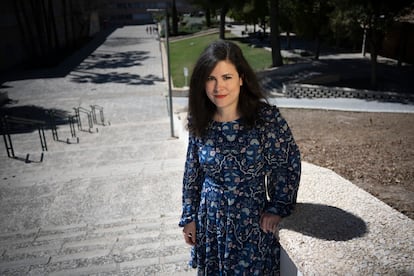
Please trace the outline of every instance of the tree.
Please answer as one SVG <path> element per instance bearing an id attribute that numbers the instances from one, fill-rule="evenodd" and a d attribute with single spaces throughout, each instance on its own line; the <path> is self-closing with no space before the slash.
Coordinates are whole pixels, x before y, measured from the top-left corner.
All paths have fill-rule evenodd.
<path id="1" fill-rule="evenodd" d="M 229 6 L 227 2 L 224 2 L 220 9 L 220 15 L 219 32 L 219 38 L 221 39 L 225 39 L 225 21 L 226 15 L 229 10 Z"/>
<path id="2" fill-rule="evenodd" d="M 220 11 L 219 35 L 220 40 L 221 39 L 225 39 L 225 22 L 226 16 L 229 11 L 231 7 L 236 10 L 241 10 L 243 7 L 246 1 L 244 0 L 213 0 L 209 2 L 215 6 L 219 7 Z"/>
<path id="3" fill-rule="evenodd" d="M 241 2 L 240 1 L 240 5 L 235 7 L 231 8 L 229 13 L 232 18 L 240 22 L 244 22 L 246 25 L 249 24 L 255 25 L 259 23 L 259 18 L 262 22 L 266 21 L 265 19 L 269 14 L 268 4 L 268 0 L 249 0 Z"/>
<path id="4" fill-rule="evenodd" d="M 376 89 L 378 84 L 377 75 L 377 65 L 378 53 L 382 43 L 382 41 L 386 32 L 394 21 L 397 15 L 398 15 L 412 2 L 408 0 L 396 0 L 392 1 L 382 0 L 347 0 L 339 8 L 345 8 L 351 11 L 355 21 L 363 28 L 367 29 L 367 33 L 371 63 L 371 85 L 372 89 Z"/>
<path id="5" fill-rule="evenodd" d="M 295 6 L 296 8 L 294 25 L 296 30 L 298 34 L 311 39 L 315 41 L 314 48 L 314 58 L 319 60 L 321 42 L 323 38 L 330 32 L 329 27 L 329 15 L 333 8 L 328 1 L 324 0 L 304 0 L 300 1 L 295 1 Z"/>
<path id="6" fill-rule="evenodd" d="M 215 3 L 212 3 L 208 0 L 189 0 L 189 3 L 196 6 L 200 7 L 204 12 L 206 21 L 206 26 L 209 27 L 211 26 L 211 11 L 216 9 L 214 6 Z"/>
<path id="7" fill-rule="evenodd" d="M 178 17 L 176 5 L 176 0 L 172 0 L 172 34 L 174 35 L 178 35 Z"/>
<path id="8" fill-rule="evenodd" d="M 206 24 L 207 27 L 211 27 L 211 17 L 212 11 L 214 11 L 220 7 L 221 1 L 215 0 L 209 1 L 211 0 L 189 0 L 189 4 L 190 3 L 201 8 L 204 12 L 206 21 L 205 20 Z"/>
<path id="9" fill-rule="evenodd" d="M 282 30 L 286 32 L 286 47 L 287 49 L 291 49 L 291 44 L 290 35 L 293 30 L 294 21 L 296 9 L 295 8 L 295 1 L 289 0 L 279 0 L 279 24 Z"/>
<path id="10" fill-rule="evenodd" d="M 282 66 L 283 64 L 283 60 L 281 54 L 280 44 L 279 31 L 279 0 L 271 0 L 269 1 L 270 9 L 270 20 L 271 32 L 270 39 L 272 51 L 272 67 Z"/>
<path id="11" fill-rule="evenodd" d="M 336 48 L 343 47 L 347 48 L 351 48 L 355 50 L 359 49 L 361 40 L 363 33 L 360 20 L 355 16 L 355 11 L 351 9 L 347 5 L 346 1 L 340 0 L 331 0 L 332 6 L 336 7 L 335 8 L 330 15 L 329 25 L 331 32 L 331 42 Z"/>

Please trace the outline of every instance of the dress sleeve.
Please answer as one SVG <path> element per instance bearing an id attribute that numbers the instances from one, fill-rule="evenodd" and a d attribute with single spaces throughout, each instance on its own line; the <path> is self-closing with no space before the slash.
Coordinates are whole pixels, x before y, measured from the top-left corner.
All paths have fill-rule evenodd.
<path id="1" fill-rule="evenodd" d="M 191 134 L 189 134 L 189 139 L 186 160 L 185 164 L 183 180 L 182 197 L 182 215 L 179 224 L 182 227 L 187 224 L 195 220 L 197 214 L 198 208 L 200 201 L 200 196 L 204 175 L 200 166 L 198 152 L 198 148 L 196 138 Z"/>
<path id="2" fill-rule="evenodd" d="M 265 134 L 265 144 L 267 148 L 267 154 L 266 156 L 269 167 L 267 181 L 270 200 L 267 205 L 265 211 L 271 213 L 284 217 L 290 215 L 296 203 L 297 193 L 299 186 L 301 171 L 301 163 L 300 152 L 289 127 L 286 121 L 281 115 L 276 107 L 273 107 L 272 117 L 268 122 L 268 130 Z"/>

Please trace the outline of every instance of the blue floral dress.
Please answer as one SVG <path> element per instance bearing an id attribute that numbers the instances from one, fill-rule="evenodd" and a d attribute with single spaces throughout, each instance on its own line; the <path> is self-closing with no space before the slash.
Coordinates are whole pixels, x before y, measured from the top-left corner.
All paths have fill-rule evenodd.
<path id="1" fill-rule="evenodd" d="M 211 122 L 207 134 L 200 138 L 190 134 L 183 183 L 183 211 L 179 226 L 196 221 L 196 244 L 193 248 L 191 265 L 198 268 L 198 275 L 277 275 L 279 270 L 279 257 L 280 247 L 277 239 L 273 234 L 263 232 L 260 228 L 260 217 L 263 212 L 269 212 L 284 217 L 290 214 L 295 204 L 301 171 L 300 154 L 287 123 L 282 117 L 277 108 L 266 104 L 260 110 L 259 118 L 253 127 L 244 126 L 243 119 L 227 122 Z M 265 177 L 269 183 L 265 186 Z M 270 193 L 270 199 L 265 195 Z"/>

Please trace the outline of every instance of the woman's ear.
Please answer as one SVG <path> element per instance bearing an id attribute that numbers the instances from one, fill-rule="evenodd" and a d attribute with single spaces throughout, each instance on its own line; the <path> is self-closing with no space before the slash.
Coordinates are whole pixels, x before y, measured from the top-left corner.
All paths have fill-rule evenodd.
<path id="1" fill-rule="evenodd" d="M 241 87 L 243 84 L 244 75 L 241 75 L 239 79 L 239 83 Z"/>

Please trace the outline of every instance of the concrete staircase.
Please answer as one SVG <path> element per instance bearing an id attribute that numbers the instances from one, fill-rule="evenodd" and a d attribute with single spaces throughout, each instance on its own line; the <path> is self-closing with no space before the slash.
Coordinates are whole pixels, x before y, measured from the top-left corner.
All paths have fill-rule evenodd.
<path id="1" fill-rule="evenodd" d="M 189 248 L 183 245 L 181 230 L 177 228 L 177 217 L 170 214 L 162 217 L 153 217 L 124 219 L 109 221 L 104 221 L 94 224 L 77 224 L 45 228 L 28 229 L 23 232 L 0 235 L 0 252 L 1 256 L 0 269 L 0 275 L 153 275 L 191 275 L 195 273 L 188 269 L 187 262 L 189 258 Z"/>

